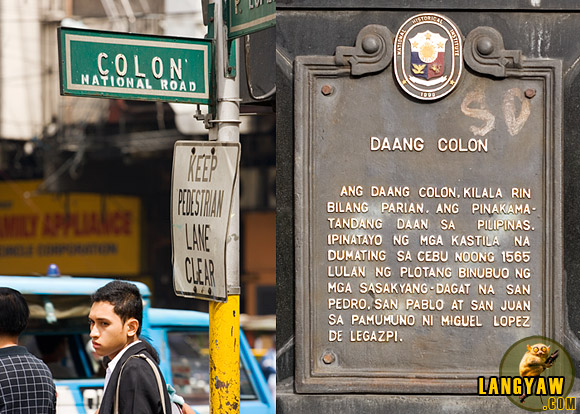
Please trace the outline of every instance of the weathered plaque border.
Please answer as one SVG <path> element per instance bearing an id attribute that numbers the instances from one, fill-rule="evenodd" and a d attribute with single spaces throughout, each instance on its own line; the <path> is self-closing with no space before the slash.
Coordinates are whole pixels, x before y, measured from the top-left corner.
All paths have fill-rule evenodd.
<path id="1" fill-rule="evenodd" d="M 384 26 L 370 25 L 360 30 L 355 47 L 337 47 L 335 56 L 298 56 L 295 62 L 295 162 L 294 169 L 295 210 L 296 340 L 295 386 L 298 393 L 405 393 L 409 394 L 432 393 L 475 393 L 477 378 L 473 374 L 463 372 L 439 374 L 431 373 L 418 374 L 374 373 L 359 371 L 323 373 L 315 371 L 315 361 L 321 356 L 313 354 L 311 338 L 316 334 L 311 323 L 312 309 L 319 304 L 313 304 L 311 270 L 314 265 L 312 252 L 314 245 L 311 232 L 313 183 L 311 175 L 314 155 L 312 149 L 316 96 L 322 91 L 314 90 L 316 79 L 368 75 L 382 72 L 392 61 L 392 33 Z M 521 51 L 505 50 L 500 32 L 488 27 L 478 27 L 468 34 L 464 45 L 465 63 L 471 70 L 484 76 L 536 79 L 544 82 L 545 114 L 544 129 L 544 201 L 545 220 L 543 234 L 544 247 L 542 289 L 543 304 L 542 315 L 542 332 L 534 332 L 565 343 L 565 316 L 563 286 L 562 195 L 562 66 L 561 60 L 547 59 L 529 59 L 522 56 Z M 485 376 L 498 375 L 498 366 L 478 373 Z"/>

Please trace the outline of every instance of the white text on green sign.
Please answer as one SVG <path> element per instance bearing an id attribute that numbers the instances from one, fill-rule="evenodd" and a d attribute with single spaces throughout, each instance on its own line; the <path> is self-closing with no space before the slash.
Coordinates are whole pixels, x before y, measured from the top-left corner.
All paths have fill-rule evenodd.
<path id="1" fill-rule="evenodd" d="M 250 34 L 260 30 L 275 26 L 276 10 L 276 4 L 275 0 L 228 0 L 229 18 L 228 24 L 229 28 L 228 38 L 231 39 Z"/>
<path id="2" fill-rule="evenodd" d="M 70 29 L 60 28 L 61 94 L 66 95 L 147 100 L 209 104 L 211 97 L 210 89 L 212 46 L 211 41 L 203 39 L 188 39 Z"/>

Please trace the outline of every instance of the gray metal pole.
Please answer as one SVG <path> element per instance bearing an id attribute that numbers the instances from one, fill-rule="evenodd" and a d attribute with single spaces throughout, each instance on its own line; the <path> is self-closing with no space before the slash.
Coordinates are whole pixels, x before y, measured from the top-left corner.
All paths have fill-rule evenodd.
<path id="1" fill-rule="evenodd" d="M 227 303 L 210 302 L 210 410 L 211 414 L 240 414 L 240 373 L 239 350 L 240 269 L 239 262 L 240 243 L 239 230 L 239 173 L 232 199 L 231 213 L 226 241 L 226 271 L 228 298 Z M 239 107 L 240 103 L 239 92 L 239 76 L 229 77 L 228 64 L 227 30 L 223 21 L 223 7 L 226 0 L 215 0 L 214 17 L 216 44 L 215 58 L 216 64 L 217 108 L 217 119 L 211 122 L 216 123 L 215 132 L 210 133 L 210 137 L 220 142 L 239 142 Z M 238 66 L 238 48 L 236 43 L 236 69 Z"/>
<path id="2" fill-rule="evenodd" d="M 217 104 L 217 120 L 211 121 L 218 125 L 210 131 L 210 139 L 222 142 L 239 142 L 240 108 L 239 75 L 233 77 L 228 77 L 227 44 L 227 34 L 223 19 L 224 0 L 216 0 L 214 12 L 214 24 L 216 40 L 216 54 L 215 58 L 216 64 Z M 240 283 L 239 254 L 240 248 L 239 239 L 239 177 L 236 181 L 232 203 L 230 222 L 227 240 L 226 259 L 228 294 L 240 294 Z M 239 54 L 238 41 L 236 38 L 235 42 L 236 56 L 236 68 L 239 68 Z"/>

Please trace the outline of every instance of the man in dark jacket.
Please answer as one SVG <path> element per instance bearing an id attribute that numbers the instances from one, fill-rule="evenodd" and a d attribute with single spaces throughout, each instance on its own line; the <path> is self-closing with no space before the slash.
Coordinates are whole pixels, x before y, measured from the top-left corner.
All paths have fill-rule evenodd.
<path id="1" fill-rule="evenodd" d="M 0 414 L 15 413 L 55 414 L 56 409 L 56 394 L 55 387 L 50 371 L 45 363 L 28 352 L 26 348 L 18 345 L 18 337 L 28 324 L 29 312 L 28 304 L 21 293 L 13 289 L 2 287 L 0 291 Z"/>
<path id="2" fill-rule="evenodd" d="M 154 358 L 148 350 L 149 345 L 139 339 L 141 330 L 143 310 L 142 298 L 137 287 L 131 283 L 119 281 L 113 281 L 102 287 L 93 294 L 91 310 L 89 315 L 90 335 L 96 353 L 110 360 L 106 370 L 105 389 L 98 414 L 113 414 L 117 405 L 119 414 L 171 414 L 171 405 L 165 382 Z"/>

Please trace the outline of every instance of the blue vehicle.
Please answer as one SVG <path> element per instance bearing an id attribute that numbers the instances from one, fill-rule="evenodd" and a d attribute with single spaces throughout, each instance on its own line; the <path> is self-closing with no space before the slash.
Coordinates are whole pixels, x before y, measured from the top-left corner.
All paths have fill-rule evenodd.
<path id="1" fill-rule="evenodd" d="M 0 276 L 0 286 L 13 288 L 20 291 L 28 301 L 31 313 L 29 325 L 20 339 L 20 344 L 45 361 L 52 371 L 58 394 L 57 403 L 57 414 L 92 414 L 98 410 L 103 392 L 104 380 L 104 370 L 97 357 L 92 351 L 88 325 L 88 316 L 90 309 L 90 295 L 99 288 L 112 280 L 100 278 Z M 133 282 L 139 289 L 144 300 L 142 336 L 151 342 L 160 355 L 160 366 L 166 381 L 200 414 L 209 413 L 209 316 L 203 312 L 150 308 L 150 291 L 145 284 Z M 244 335 L 240 331 L 240 414 L 275 414 L 275 408 L 272 396 Z"/>

